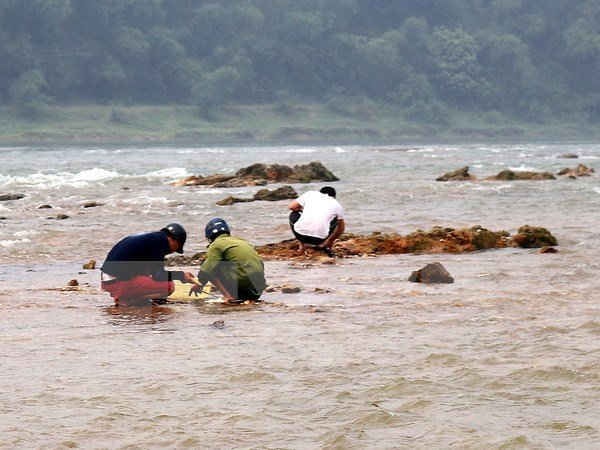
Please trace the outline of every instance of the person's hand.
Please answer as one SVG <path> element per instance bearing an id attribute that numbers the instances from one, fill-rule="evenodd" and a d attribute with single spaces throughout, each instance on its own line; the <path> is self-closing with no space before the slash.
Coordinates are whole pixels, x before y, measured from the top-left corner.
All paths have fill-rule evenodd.
<path id="1" fill-rule="evenodd" d="M 204 285 L 198 283 L 194 283 L 190 290 L 188 294 L 188 296 L 192 296 L 193 293 L 196 297 L 203 292 L 204 286 Z"/>
<path id="2" fill-rule="evenodd" d="M 333 257 L 334 255 L 330 246 L 323 244 L 317 246 L 317 248 L 325 252 L 328 256 Z"/>
<path id="3" fill-rule="evenodd" d="M 184 272 L 183 281 L 185 283 L 197 283 L 196 277 L 191 273 L 189 272 Z"/>

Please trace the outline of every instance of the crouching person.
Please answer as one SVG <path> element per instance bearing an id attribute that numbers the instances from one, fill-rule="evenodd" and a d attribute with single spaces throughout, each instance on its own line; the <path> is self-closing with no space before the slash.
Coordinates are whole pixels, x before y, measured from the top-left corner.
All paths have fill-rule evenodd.
<path id="1" fill-rule="evenodd" d="M 219 289 L 227 303 L 240 303 L 247 300 L 252 301 L 259 301 L 261 295 L 266 286 L 264 274 L 264 263 L 252 245 L 243 239 L 231 236 L 229 227 L 225 220 L 218 218 L 214 218 L 208 222 L 205 228 L 205 236 L 209 242 L 208 251 L 197 275 L 200 285 L 194 285 L 189 292 L 199 294 L 208 280 Z"/>
<path id="2" fill-rule="evenodd" d="M 175 290 L 173 280 L 179 280 L 186 283 L 195 283 L 193 273 L 178 271 L 165 271 L 164 266 L 164 257 L 173 252 L 183 253 L 183 248 L 187 235 L 185 229 L 177 223 L 172 223 L 158 231 L 127 236 L 120 241 L 110 250 L 101 269 L 101 288 L 110 294 L 116 304 L 123 303 L 132 305 L 150 300 L 161 302 Z"/>

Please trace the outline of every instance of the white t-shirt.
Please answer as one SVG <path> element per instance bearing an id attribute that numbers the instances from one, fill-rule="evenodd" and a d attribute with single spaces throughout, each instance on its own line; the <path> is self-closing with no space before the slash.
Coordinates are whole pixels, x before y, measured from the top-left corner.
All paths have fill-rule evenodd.
<path id="1" fill-rule="evenodd" d="M 321 193 L 317 191 L 308 191 L 299 197 L 297 201 L 303 208 L 301 216 L 298 221 L 294 224 L 294 229 L 297 233 L 322 239 L 326 238 L 329 234 L 330 222 L 335 218 L 342 221 L 344 218 L 344 212 L 342 207 L 336 199 L 326 194 Z"/>

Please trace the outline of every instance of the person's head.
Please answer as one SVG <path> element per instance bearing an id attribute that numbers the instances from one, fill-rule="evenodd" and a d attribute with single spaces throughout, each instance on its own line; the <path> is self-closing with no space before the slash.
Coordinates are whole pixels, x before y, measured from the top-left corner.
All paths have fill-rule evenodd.
<path id="1" fill-rule="evenodd" d="M 214 241 L 219 235 L 224 234 L 230 234 L 230 229 L 226 221 L 220 218 L 213 218 L 206 224 L 205 229 L 205 235 L 206 239 L 210 242 Z"/>
<path id="2" fill-rule="evenodd" d="M 336 198 L 336 191 L 333 187 L 329 186 L 325 186 L 320 189 L 320 193 L 325 194 L 331 197 Z"/>
<path id="3" fill-rule="evenodd" d="M 187 236 L 185 229 L 179 224 L 175 223 L 171 223 L 160 230 L 165 232 L 167 236 L 169 242 L 169 246 L 171 250 L 179 253 L 183 253 L 183 249 Z"/>

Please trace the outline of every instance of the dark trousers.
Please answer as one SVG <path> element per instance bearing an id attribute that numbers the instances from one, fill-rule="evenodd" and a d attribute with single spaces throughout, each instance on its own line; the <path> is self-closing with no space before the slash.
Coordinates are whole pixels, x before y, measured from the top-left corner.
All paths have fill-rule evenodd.
<path id="1" fill-rule="evenodd" d="M 317 246 L 321 244 L 332 234 L 335 229 L 337 225 L 337 218 L 332 219 L 330 223 L 329 232 L 328 236 L 325 238 L 321 238 L 310 236 L 303 235 L 296 232 L 294 228 L 294 224 L 298 221 L 301 216 L 302 212 L 300 211 L 292 211 L 289 216 L 289 222 L 293 233 L 297 240 L 305 244 Z"/>

